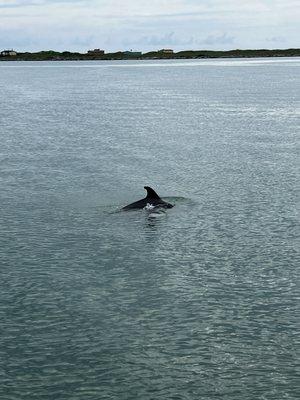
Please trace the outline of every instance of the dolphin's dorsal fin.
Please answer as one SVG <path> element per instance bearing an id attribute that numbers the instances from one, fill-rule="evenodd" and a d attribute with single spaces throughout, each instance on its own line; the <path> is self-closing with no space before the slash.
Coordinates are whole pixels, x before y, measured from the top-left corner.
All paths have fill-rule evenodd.
<path id="1" fill-rule="evenodd" d="M 159 199 L 161 198 L 158 195 L 151 187 L 146 186 L 144 187 L 147 192 L 147 194 L 146 198 Z"/>

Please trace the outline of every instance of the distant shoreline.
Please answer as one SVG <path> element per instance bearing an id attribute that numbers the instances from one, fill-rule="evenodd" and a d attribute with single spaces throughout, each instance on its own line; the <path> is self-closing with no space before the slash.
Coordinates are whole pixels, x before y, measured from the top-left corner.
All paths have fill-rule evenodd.
<path id="1" fill-rule="evenodd" d="M 154 51 L 137 55 L 135 52 L 119 52 L 103 54 L 94 54 L 73 52 L 63 51 L 65 52 L 48 51 L 44 51 L 32 53 L 28 52 L 18 53 L 16 55 L 0 56 L 0 61 L 75 61 L 110 60 L 152 60 L 201 59 L 234 58 L 257 58 L 280 57 L 300 57 L 300 49 L 290 48 L 292 49 L 280 49 L 270 50 L 266 49 L 250 50 L 233 50 L 225 51 L 197 50 L 188 50 L 175 53 L 164 53 L 160 51 Z"/>

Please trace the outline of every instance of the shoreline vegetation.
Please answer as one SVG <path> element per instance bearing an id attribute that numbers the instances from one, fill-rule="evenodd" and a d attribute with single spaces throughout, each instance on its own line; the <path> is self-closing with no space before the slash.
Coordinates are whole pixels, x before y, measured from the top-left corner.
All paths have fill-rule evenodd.
<path id="1" fill-rule="evenodd" d="M 240 50 L 240 49 L 225 51 L 199 50 L 190 50 L 180 51 L 176 53 L 171 50 L 167 52 L 163 50 L 157 51 L 153 51 L 145 53 L 128 51 L 109 53 L 90 51 L 88 53 L 70 52 L 69 51 L 59 52 L 50 50 L 31 53 L 29 52 L 19 52 L 12 55 L 0 55 L 0 61 L 68 61 L 91 60 L 142 60 L 165 59 L 198 59 L 221 58 L 244 58 L 267 57 L 300 57 L 300 49 L 296 48 L 292 48 L 290 49 L 274 49 L 270 50 L 266 49 L 248 50 Z"/>

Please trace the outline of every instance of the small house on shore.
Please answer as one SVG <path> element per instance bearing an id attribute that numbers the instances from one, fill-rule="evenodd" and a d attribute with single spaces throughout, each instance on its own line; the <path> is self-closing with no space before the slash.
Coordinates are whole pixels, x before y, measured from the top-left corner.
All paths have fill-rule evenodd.
<path id="1" fill-rule="evenodd" d="M 9 56 L 16 56 L 17 54 L 17 52 L 12 49 L 10 50 L 5 50 L 1 51 L 0 55 L 4 57 Z"/>
<path id="2" fill-rule="evenodd" d="M 104 55 L 105 53 L 105 51 L 100 49 L 94 49 L 92 50 L 88 50 L 87 54 L 91 55 L 100 56 Z"/>

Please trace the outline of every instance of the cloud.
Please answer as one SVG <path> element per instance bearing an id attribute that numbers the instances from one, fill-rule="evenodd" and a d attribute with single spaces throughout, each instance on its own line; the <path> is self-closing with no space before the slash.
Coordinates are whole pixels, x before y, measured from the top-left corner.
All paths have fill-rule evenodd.
<path id="1" fill-rule="evenodd" d="M 22 8 L 34 6 L 46 6 L 50 4 L 56 3 L 57 4 L 61 3 L 62 4 L 69 4 L 71 5 L 77 3 L 87 4 L 87 1 L 83 0 L 32 0 L 0 0 L 0 8 L 18 8 L 22 7 Z"/>
<path id="2" fill-rule="evenodd" d="M 126 46 L 138 45 L 141 46 L 148 46 L 154 49 L 158 47 L 166 47 L 179 46 L 189 45 L 195 42 L 193 36 L 187 39 L 183 39 L 177 36 L 176 36 L 174 32 L 170 32 L 162 35 L 155 35 L 144 36 L 136 38 L 129 39 L 124 39 L 122 43 Z"/>
<path id="3" fill-rule="evenodd" d="M 172 47 L 176 50 L 181 50 L 189 46 L 203 46 L 213 49 L 227 49 L 234 45 L 240 48 L 251 48 L 266 47 L 273 42 L 279 47 L 298 47 L 300 11 L 297 0 L 221 0 L 96 0 L 0 0 L 0 45 L 7 47 L 18 47 L 18 50 L 37 50 L 47 48 L 66 49 L 83 51 L 90 47 L 108 47 L 107 51 L 119 50 L 124 47 L 137 47 L 144 52 L 157 47 Z"/>
<path id="4" fill-rule="evenodd" d="M 201 40 L 198 40 L 197 43 L 207 45 L 224 45 L 233 44 L 235 40 L 235 37 L 227 34 L 228 33 L 223 33 L 221 34 L 213 35 L 208 35 L 205 39 Z"/>
<path id="5" fill-rule="evenodd" d="M 272 37 L 267 38 L 265 39 L 269 42 L 276 43 L 281 43 L 285 41 L 285 38 L 282 36 L 274 36 Z"/>

